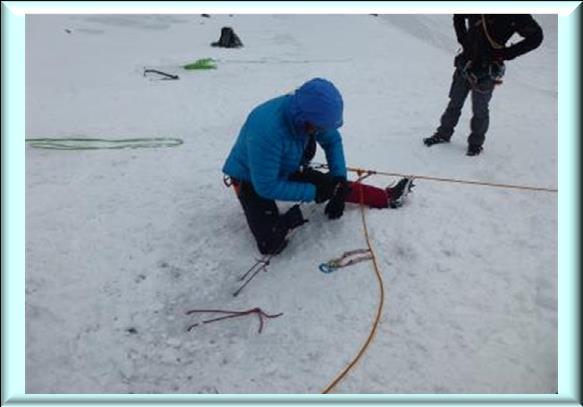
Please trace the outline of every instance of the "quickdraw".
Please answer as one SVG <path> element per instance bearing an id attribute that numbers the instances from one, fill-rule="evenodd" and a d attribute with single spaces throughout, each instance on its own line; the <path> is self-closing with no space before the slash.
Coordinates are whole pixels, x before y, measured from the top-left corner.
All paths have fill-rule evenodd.
<path id="1" fill-rule="evenodd" d="M 325 263 L 319 264 L 319 270 L 324 273 L 328 274 L 334 272 L 336 269 L 345 267 L 364 261 L 373 259 L 372 252 L 368 249 L 359 249 L 345 252 L 342 256 L 336 259 L 333 259 Z"/>

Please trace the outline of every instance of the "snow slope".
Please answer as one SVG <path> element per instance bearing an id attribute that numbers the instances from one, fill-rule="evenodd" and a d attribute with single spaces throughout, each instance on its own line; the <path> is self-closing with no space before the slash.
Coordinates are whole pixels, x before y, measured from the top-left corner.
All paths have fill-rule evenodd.
<path id="1" fill-rule="evenodd" d="M 540 48 L 508 64 L 505 84 L 496 89 L 491 105 L 491 125 L 483 155 L 470 159 L 464 154 L 470 116 L 468 103 L 451 144 L 425 148 L 420 138 L 431 135 L 446 104 L 456 44 L 450 15 L 212 15 L 209 19 L 196 15 L 27 15 L 26 28 L 26 137 L 178 137 L 185 141 L 179 148 L 132 150 L 60 151 L 26 148 L 26 392 L 33 393 L 320 393 L 355 355 L 368 334 L 380 298 L 371 263 L 364 262 L 328 275 L 318 271 L 318 264 L 341 255 L 345 251 L 365 247 L 360 209 L 350 205 L 340 221 L 327 221 L 320 206 L 304 208 L 310 222 L 297 232 L 287 249 L 236 299 L 231 294 L 238 286 L 237 279 L 259 256 L 234 193 L 223 186 L 220 169 L 246 116 L 257 103 L 286 92 L 317 76 L 333 80 L 345 98 L 344 142 L 348 165 L 391 172 L 546 187 L 557 187 L 557 17 L 537 15 L 546 37 Z M 340 393 L 556 393 L 557 385 L 557 194 L 419 180 L 408 204 L 397 210 L 368 210 L 366 216 L 385 285 L 386 301 L 378 332 L 364 356 L 334 391 Z M 256 316 L 223 321 L 186 331 L 189 324 L 201 318 L 184 315 L 191 308 L 247 309 L 255 307 L 284 316 L 268 321 L 260 335 Z M 217 71 L 181 72 L 179 81 L 153 81 L 142 76 L 144 66 L 175 67 L 206 56 L 220 60 Z M 246 45 L 237 51 L 211 48 L 222 26 L 232 26 Z M 374 176 L 369 182 L 382 187 L 397 179 Z"/>

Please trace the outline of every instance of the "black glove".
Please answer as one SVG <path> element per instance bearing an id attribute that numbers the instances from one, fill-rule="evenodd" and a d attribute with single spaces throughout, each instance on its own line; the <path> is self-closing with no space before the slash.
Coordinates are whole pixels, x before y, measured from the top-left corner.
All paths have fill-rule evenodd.
<path id="1" fill-rule="evenodd" d="M 501 63 L 509 58 L 507 58 L 506 48 L 501 48 L 499 49 L 492 49 L 491 52 L 491 58 L 492 62 L 497 63 Z"/>
<path id="2" fill-rule="evenodd" d="M 321 182 L 314 184 L 316 188 L 316 192 L 315 203 L 321 203 L 327 201 L 331 198 L 334 193 L 334 189 L 336 186 L 336 184 L 332 178 L 331 179 L 325 180 Z"/>
<path id="3" fill-rule="evenodd" d="M 334 180 L 335 180 L 333 194 L 325 209 L 325 213 L 328 215 L 329 219 L 336 219 L 340 218 L 343 214 L 345 206 L 345 202 L 346 196 L 350 193 L 350 189 L 347 182 L 345 178 L 341 177 L 335 177 Z"/>
<path id="4" fill-rule="evenodd" d="M 283 216 L 283 221 L 285 226 L 289 229 L 293 229 L 302 225 L 308 222 L 308 220 L 304 219 L 302 213 L 298 204 L 296 204 L 286 212 Z"/>
<path id="5" fill-rule="evenodd" d="M 469 60 L 465 53 L 461 53 L 457 55 L 456 55 L 454 59 L 454 67 L 455 67 L 461 71 L 465 71 L 468 67 L 469 66 L 468 64 Z"/>

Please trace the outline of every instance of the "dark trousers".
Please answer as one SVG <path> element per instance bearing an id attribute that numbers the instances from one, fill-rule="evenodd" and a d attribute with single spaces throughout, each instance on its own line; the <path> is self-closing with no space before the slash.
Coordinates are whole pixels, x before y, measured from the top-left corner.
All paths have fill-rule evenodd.
<path id="1" fill-rule="evenodd" d="M 246 217 L 247 222 L 256 241 L 260 253 L 265 254 L 278 254 L 286 245 L 285 238 L 289 229 L 274 200 L 266 199 L 258 195 L 250 182 L 240 181 L 233 180 L 238 197 Z M 308 168 L 303 172 L 298 172 L 290 176 L 290 180 L 298 182 L 309 182 L 315 185 L 324 182 L 328 182 L 329 176 L 314 170 Z"/>
<path id="2" fill-rule="evenodd" d="M 263 198 L 258 195 L 250 183 L 233 180 L 236 192 L 246 217 L 247 222 L 256 241 L 259 251 L 263 254 L 276 254 L 285 248 L 285 238 L 289 230 L 283 217 L 280 213 L 275 201 Z M 351 203 L 360 203 L 373 208 L 387 208 L 391 199 L 390 190 L 360 183 L 349 182 L 350 193 L 345 197 L 345 201 Z M 303 172 L 298 172 L 291 175 L 289 180 L 299 182 L 308 182 L 316 186 L 330 182 L 330 176 L 307 167 Z"/>
<path id="3" fill-rule="evenodd" d="M 450 100 L 446 109 L 441 118 L 437 133 L 445 139 L 450 139 L 459 120 L 463 106 L 468 95 L 471 90 L 472 96 L 472 111 L 473 115 L 471 120 L 470 127 L 471 132 L 468 138 L 468 144 L 481 146 L 484 142 L 486 133 L 489 126 L 489 103 L 491 99 L 494 87 L 494 79 L 487 77 L 482 79 L 473 86 L 457 68 L 454 73 L 450 90 L 449 95 Z"/>

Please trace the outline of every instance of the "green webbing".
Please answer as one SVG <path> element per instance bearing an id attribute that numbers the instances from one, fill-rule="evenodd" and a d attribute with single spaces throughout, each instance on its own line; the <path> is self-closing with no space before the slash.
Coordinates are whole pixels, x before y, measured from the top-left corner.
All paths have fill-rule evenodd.
<path id="1" fill-rule="evenodd" d="M 141 138 L 119 139 L 76 138 L 28 138 L 24 141 L 30 146 L 36 148 L 67 150 L 91 150 L 100 149 L 149 148 L 172 147 L 181 145 L 183 141 L 177 138 Z"/>
<path id="2" fill-rule="evenodd" d="M 215 69 L 217 68 L 215 60 L 211 58 L 202 58 L 204 59 L 199 59 L 192 63 L 184 65 L 183 68 L 187 70 L 196 70 Z"/>

